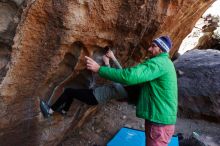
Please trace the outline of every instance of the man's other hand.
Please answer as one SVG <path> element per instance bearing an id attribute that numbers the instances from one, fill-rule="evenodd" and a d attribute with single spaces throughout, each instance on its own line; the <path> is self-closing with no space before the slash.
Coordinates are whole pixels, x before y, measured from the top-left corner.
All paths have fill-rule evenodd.
<path id="1" fill-rule="evenodd" d="M 100 65 L 95 61 L 91 58 L 87 56 L 85 56 L 86 60 L 87 68 L 88 69 L 96 73 L 99 71 Z"/>

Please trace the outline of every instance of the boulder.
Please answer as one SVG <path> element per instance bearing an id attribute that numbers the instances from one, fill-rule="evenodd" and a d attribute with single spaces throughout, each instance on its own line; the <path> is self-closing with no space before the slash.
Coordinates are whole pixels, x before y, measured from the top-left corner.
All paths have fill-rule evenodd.
<path id="1" fill-rule="evenodd" d="M 211 121 L 216 122 L 220 122 L 220 74 L 220 51 L 208 49 L 209 50 L 198 50 L 197 49 L 187 52 L 178 58 L 175 62 L 175 66 L 177 71 L 178 78 L 179 98 L 179 115 L 190 118 L 200 118 Z"/>

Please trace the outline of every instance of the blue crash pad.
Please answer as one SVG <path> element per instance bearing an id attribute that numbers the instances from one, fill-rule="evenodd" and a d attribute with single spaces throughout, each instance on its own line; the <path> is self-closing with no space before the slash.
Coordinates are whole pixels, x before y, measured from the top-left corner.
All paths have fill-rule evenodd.
<path id="1" fill-rule="evenodd" d="M 145 132 L 140 130 L 132 129 L 124 127 L 120 129 L 120 130 L 107 145 L 108 146 L 145 146 Z M 173 136 L 170 143 L 169 142 L 168 146 L 179 146 L 178 138 L 177 136 Z"/>

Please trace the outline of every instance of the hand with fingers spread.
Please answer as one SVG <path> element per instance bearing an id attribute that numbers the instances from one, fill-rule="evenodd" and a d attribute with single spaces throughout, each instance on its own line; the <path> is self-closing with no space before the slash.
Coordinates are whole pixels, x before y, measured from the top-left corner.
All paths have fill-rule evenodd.
<path id="1" fill-rule="evenodd" d="M 100 65 L 95 61 L 91 58 L 87 56 L 85 56 L 86 59 L 87 69 L 92 71 L 96 73 L 99 71 Z"/>

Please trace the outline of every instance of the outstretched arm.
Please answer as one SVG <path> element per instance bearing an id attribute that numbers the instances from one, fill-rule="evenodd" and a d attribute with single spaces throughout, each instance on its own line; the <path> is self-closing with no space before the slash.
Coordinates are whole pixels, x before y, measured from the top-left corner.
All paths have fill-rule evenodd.
<path id="1" fill-rule="evenodd" d="M 166 70 L 165 69 L 161 69 L 162 67 L 157 62 L 152 60 L 150 61 L 146 61 L 137 65 L 137 66 L 132 67 L 124 69 L 118 69 L 106 67 L 98 65 L 93 59 L 86 56 L 87 65 L 87 69 L 88 69 L 94 72 L 99 73 L 100 76 L 107 79 L 124 84 L 130 85 L 143 83 L 144 82 L 152 80 L 156 78 L 157 78 L 165 73 L 166 73 Z"/>

